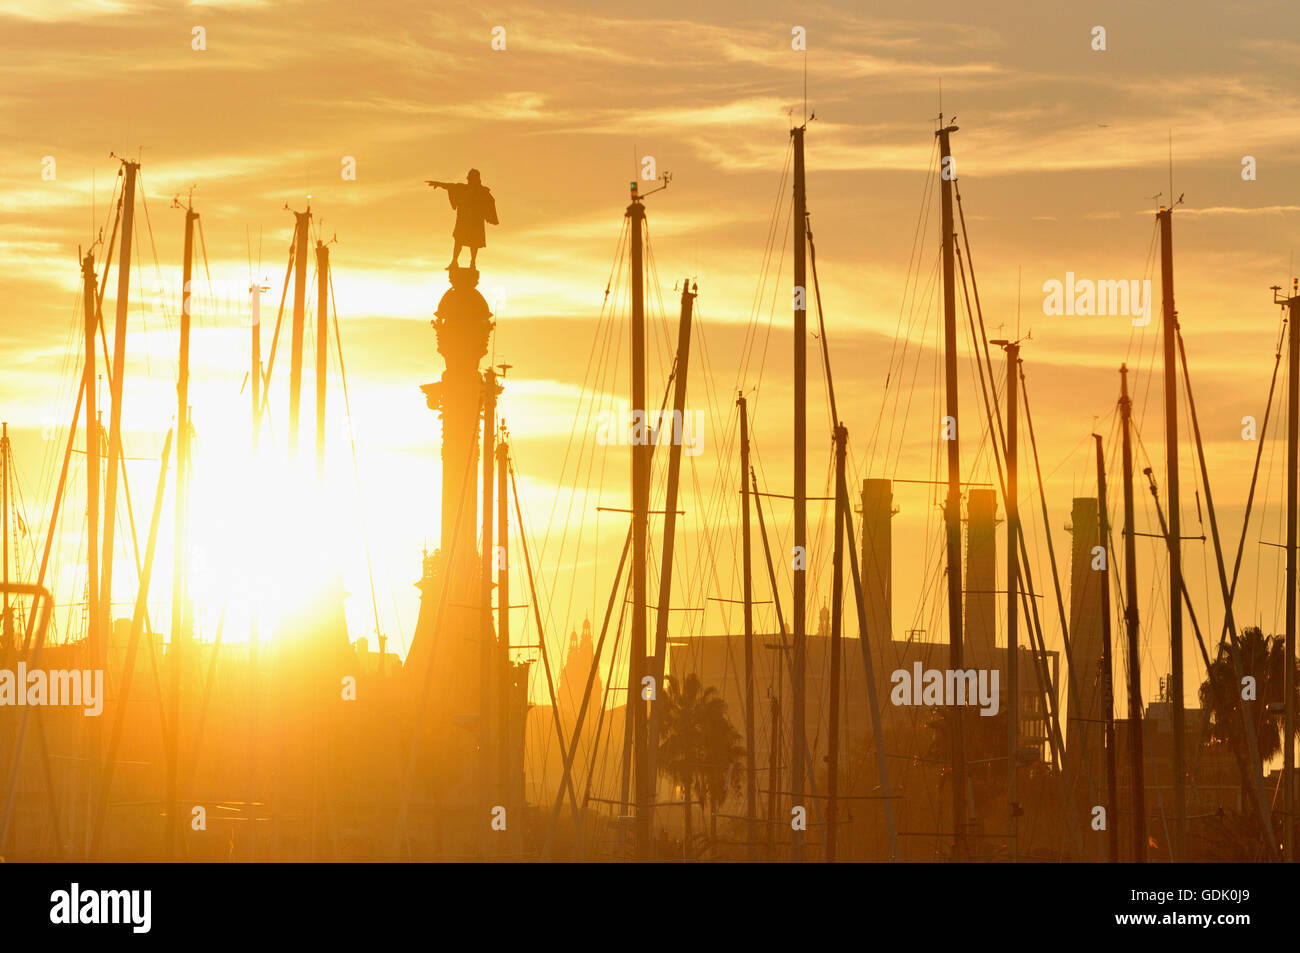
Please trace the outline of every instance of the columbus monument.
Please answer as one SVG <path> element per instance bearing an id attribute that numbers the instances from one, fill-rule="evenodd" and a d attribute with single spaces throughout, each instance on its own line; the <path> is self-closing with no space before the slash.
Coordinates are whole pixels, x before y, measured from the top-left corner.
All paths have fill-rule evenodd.
<path id="1" fill-rule="evenodd" d="M 485 555 L 479 549 L 480 516 L 491 525 L 478 506 L 480 438 L 489 449 L 495 441 L 495 404 L 501 389 L 493 370 L 480 371 L 494 324 L 487 302 L 478 289 L 477 250 L 484 246 L 484 222 L 496 223 L 495 201 L 472 169 L 467 183 L 428 183 L 446 189 L 457 213 L 454 257 L 447 269 L 450 287 L 441 297 L 431 322 L 445 368 L 439 380 L 421 385 L 429 409 L 439 412 L 442 426 L 441 532 L 439 549 L 424 558 L 420 581 L 421 603 L 415 634 L 405 664 L 407 687 L 421 740 L 414 781 L 426 804 L 434 805 L 436 844 L 423 845 L 444 858 L 487 856 L 511 843 L 493 824 L 494 813 L 508 806 L 510 820 L 522 824 L 523 727 L 527 708 L 527 663 L 512 663 L 492 624 L 491 578 L 484 579 Z M 471 250 L 471 268 L 460 267 L 458 260 L 462 246 Z M 492 550 L 493 539 L 485 538 L 482 545 Z M 490 482 L 491 466 L 481 468 Z"/>

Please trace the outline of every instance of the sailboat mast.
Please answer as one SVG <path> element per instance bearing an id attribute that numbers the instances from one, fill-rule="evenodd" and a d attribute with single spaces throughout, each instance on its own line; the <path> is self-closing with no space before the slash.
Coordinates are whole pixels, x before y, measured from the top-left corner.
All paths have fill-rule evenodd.
<path id="1" fill-rule="evenodd" d="M 103 638 L 104 625 L 99 565 L 100 475 L 101 467 L 100 422 L 96 389 L 96 333 L 98 326 L 98 303 L 93 251 L 89 251 L 82 261 L 83 297 L 85 312 L 84 339 L 85 352 L 83 385 L 86 413 L 87 568 L 87 624 L 86 641 L 90 666 L 98 665 Z M 98 761 L 100 738 L 97 718 L 91 737 L 94 756 Z"/>
<path id="2" fill-rule="evenodd" d="M 939 129 L 936 133 L 940 141 L 942 199 L 941 206 L 946 414 L 942 434 L 947 443 L 947 493 L 944 511 L 946 531 L 948 613 L 949 631 L 949 668 L 954 671 L 962 670 L 963 619 L 962 614 L 961 512 L 960 456 L 958 438 L 958 383 L 954 253 L 955 243 L 953 212 L 953 167 L 950 146 L 950 134 L 958 129 L 954 124 Z M 953 804 L 954 845 L 953 859 L 960 860 L 967 858 L 965 822 L 966 772 L 962 725 L 958 710 L 953 709 L 951 719 L 951 781 Z"/>
<path id="3" fill-rule="evenodd" d="M 1130 736 L 1129 744 L 1134 844 L 1134 862 L 1146 862 L 1145 802 L 1143 764 L 1143 739 L 1139 635 L 1136 547 L 1131 428 L 1132 403 L 1128 391 L 1128 368 L 1123 364 L 1120 369 L 1121 381 L 1120 410 L 1121 414 L 1125 561 L 1125 617 L 1129 672 L 1128 693 Z"/>
<path id="4" fill-rule="evenodd" d="M 1018 819 L 1020 808 L 1018 801 L 1019 706 L 1020 702 L 1018 643 L 1019 555 L 1017 543 L 1020 530 L 1020 520 L 1018 504 L 1018 406 L 1017 377 L 1020 347 L 1018 343 L 1008 342 L 1004 347 L 1006 354 L 1006 457 L 1007 567 L 1007 654 L 1008 693 L 1007 698 L 1008 736 L 1008 795 L 1009 855 L 1013 863 L 1018 860 Z"/>
<path id="5" fill-rule="evenodd" d="M 90 646 L 94 668 L 104 668 L 107 660 L 106 641 L 111 630 L 112 594 L 116 493 L 122 453 L 121 421 L 126 329 L 128 315 L 134 200 L 139 164 L 123 160 L 124 177 L 122 226 L 118 273 L 112 376 L 110 380 L 110 425 L 104 499 L 102 554 L 100 562 L 100 625 Z M 94 387 L 91 380 L 87 387 Z"/>
<path id="6" fill-rule="evenodd" d="M 297 459 L 305 319 L 306 265 L 308 250 L 308 237 L 310 221 L 310 206 L 306 212 L 294 212 L 295 218 L 296 251 L 294 259 L 294 272 L 295 290 L 291 345 L 290 388 L 290 413 L 288 443 L 291 462 Z"/>
<path id="7" fill-rule="evenodd" d="M 171 638 L 174 647 L 185 637 L 184 628 L 186 581 L 185 541 L 187 529 L 186 492 L 190 462 L 190 442 L 188 438 L 190 333 L 191 329 L 193 244 L 194 226 L 198 216 L 189 205 L 185 213 L 182 273 L 182 312 L 180 318 L 180 334 L 178 366 L 176 431 L 178 435 L 173 550 Z"/>
<path id="8" fill-rule="evenodd" d="M 647 711 L 641 695 L 647 660 L 647 566 L 650 445 L 642 436 L 648 428 L 646 408 L 646 338 L 644 308 L 643 232 L 645 220 L 645 209 L 634 183 L 631 201 L 625 213 L 630 220 L 632 297 L 631 347 L 632 461 L 633 606 L 629 666 L 629 680 L 626 700 L 631 716 L 635 812 L 635 856 L 642 861 L 650 858 L 650 821 L 648 806 L 652 791 L 652 780 L 649 776 Z"/>
<path id="9" fill-rule="evenodd" d="M 258 645 L 260 637 L 260 618 L 255 599 L 249 622 L 248 654 L 249 668 L 248 688 L 249 697 L 248 791 L 245 806 L 245 816 L 248 827 L 249 861 L 256 860 L 256 821 L 254 804 L 256 788 L 258 697 Z M 255 473 L 258 467 L 262 405 L 261 386 L 262 382 L 260 329 L 261 287 L 256 279 L 250 283 L 251 350 L 250 355 L 251 408 L 251 458 Z"/>
<path id="10" fill-rule="evenodd" d="M 250 370 L 251 394 L 251 450 L 254 457 L 257 455 L 260 441 L 261 405 L 261 386 L 262 380 L 261 359 L 260 312 L 261 290 L 255 281 L 250 287 L 251 335 Z"/>
<path id="11" fill-rule="evenodd" d="M 1284 860 L 1289 863 L 1295 863 L 1295 786 L 1294 782 L 1296 710 L 1295 702 L 1294 663 L 1296 647 L 1297 579 L 1297 507 L 1300 503 L 1297 484 L 1300 467 L 1300 327 L 1300 297 L 1293 279 L 1293 295 L 1288 300 L 1288 392 L 1286 558 L 1286 605 L 1284 691 L 1285 706 L 1283 744 L 1284 763 L 1283 774 L 1284 798 Z"/>
<path id="12" fill-rule="evenodd" d="M 792 756 L 791 771 L 793 806 L 803 807 L 805 781 L 806 729 L 805 667 L 806 663 L 806 576 L 807 552 L 806 516 L 807 499 L 806 478 L 807 424 L 806 339 L 806 242 L 807 220 L 805 180 L 804 141 L 805 125 L 792 130 L 794 153 L 793 213 L 794 245 L 794 287 L 793 301 L 794 339 L 794 474 L 793 479 L 794 513 L 792 676 Z M 801 860 L 802 840 L 799 831 L 792 831 L 792 860 Z"/>
<path id="13" fill-rule="evenodd" d="M 501 391 L 495 372 L 490 368 L 482 373 L 482 498 L 480 564 L 480 702 L 478 775 L 480 805 L 490 813 L 489 805 L 504 803 L 503 777 L 497 785 L 492 784 L 494 769 L 493 720 L 500 707 L 494 704 L 493 693 L 495 682 L 493 678 L 496 646 L 493 629 L 492 587 L 493 583 L 494 478 L 496 465 L 496 400 Z M 501 722 L 498 730 L 504 732 L 506 722 Z M 480 843 L 489 842 L 486 837 L 480 836 Z M 490 800 L 494 787 L 497 796 Z"/>
<path id="14" fill-rule="evenodd" d="M 1107 799 L 1106 803 L 1109 861 L 1115 864 L 1119 859 L 1117 812 L 1116 745 L 1114 711 L 1111 611 L 1110 604 L 1110 569 L 1112 561 L 1106 478 L 1102 437 L 1094 433 L 1096 459 L 1099 524 L 1099 536 L 1105 559 L 1101 575 L 1102 666 L 1103 703 L 1105 726 Z"/>
<path id="15" fill-rule="evenodd" d="M 1162 207 L 1158 214 L 1161 242 L 1162 305 L 1163 317 L 1162 333 L 1168 514 L 1170 644 L 1171 648 L 1171 674 L 1169 695 L 1173 741 L 1173 791 L 1175 822 L 1172 849 L 1172 860 L 1185 860 L 1186 823 L 1184 693 L 1182 622 L 1183 618 L 1179 489 L 1176 346 L 1178 326 L 1174 302 L 1172 246 L 1172 208 Z"/>
<path id="16" fill-rule="evenodd" d="M 836 859 L 838 824 L 838 790 L 842 637 L 843 611 L 842 607 L 845 516 L 848 505 L 848 493 L 845 473 L 846 461 L 847 428 L 840 423 L 834 430 L 836 486 L 835 509 L 835 527 L 832 582 L 832 621 L 830 655 L 829 720 L 827 770 L 827 795 L 825 859 L 827 863 L 834 863 Z"/>
<path id="17" fill-rule="evenodd" d="M 170 668 L 170 721 L 173 729 L 170 733 L 167 766 L 168 818 L 165 843 L 167 856 L 172 857 L 178 829 L 179 722 L 182 659 L 188 636 L 186 629 L 186 577 L 187 487 L 189 464 L 188 403 L 194 225 L 199 216 L 187 205 L 185 217 L 182 272 L 182 306 L 178 366 L 176 433 L 178 437 L 173 547 L 172 598 L 169 656 Z"/>
<path id="18" fill-rule="evenodd" d="M 9 600 L 9 491 L 10 442 L 7 431 L 7 421 L 0 425 L 0 506 L 3 510 L 2 524 L 3 550 L 1 561 L 3 562 L 3 606 L 0 612 L 0 648 L 7 653 L 13 636 Z"/>
<path id="19" fill-rule="evenodd" d="M 327 244 L 318 239 L 316 247 L 318 287 L 317 292 L 317 312 L 315 379 L 316 391 L 316 467 L 318 479 L 323 478 L 325 466 L 325 421 L 328 347 L 329 263 L 329 249 Z"/>
<path id="20" fill-rule="evenodd" d="M 497 572 L 497 644 L 499 671 L 499 740 L 498 751 L 500 787 L 509 816 L 520 804 L 515 798 L 514 778 L 511 771 L 511 737 L 512 687 L 510 654 L 509 579 L 509 555 L 508 486 L 509 448 L 503 423 L 500 442 L 496 446 L 497 475 L 498 541 L 496 568 Z"/>
<path id="21" fill-rule="evenodd" d="M 672 567 L 675 548 L 677 505 L 686 418 L 686 399 L 690 351 L 690 342 L 695 294 L 688 278 L 683 278 L 677 354 L 674 370 L 674 394 L 665 503 L 659 591 L 657 597 L 656 628 L 651 671 L 656 689 L 655 699 L 650 708 L 647 749 L 648 773 L 653 779 L 657 772 L 657 757 L 662 719 L 661 703 L 665 700 L 659 689 L 664 679 L 673 579 Z M 649 791 L 650 799 L 646 806 L 652 833 L 655 790 L 652 782 Z M 656 436 L 663 427 L 660 422 L 655 429 Z"/>
<path id="22" fill-rule="evenodd" d="M 740 437 L 740 474 L 742 505 L 742 562 L 744 617 L 745 708 L 746 718 L 746 803 L 748 852 L 751 860 L 757 859 L 757 789 L 755 759 L 754 662 L 754 647 L 752 585 L 751 515 L 748 479 L 749 465 L 749 447 L 747 402 L 742 392 L 738 397 Z"/>

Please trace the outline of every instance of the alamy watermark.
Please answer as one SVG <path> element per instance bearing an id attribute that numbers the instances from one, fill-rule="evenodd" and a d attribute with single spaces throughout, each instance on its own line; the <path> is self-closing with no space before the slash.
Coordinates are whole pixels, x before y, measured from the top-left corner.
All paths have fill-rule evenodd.
<path id="1" fill-rule="evenodd" d="M 924 670 L 921 661 L 915 661 L 911 671 L 904 669 L 895 670 L 891 676 L 891 702 L 896 706 L 979 706 L 981 716 L 995 716 L 999 710 L 999 670 L 974 669 L 960 670 Z"/>
<path id="2" fill-rule="evenodd" d="M 695 457 L 702 452 L 703 413 L 699 410 L 650 412 L 641 410 L 629 411 L 625 403 L 620 409 L 599 411 L 596 416 L 597 431 L 596 440 L 599 445 L 627 446 L 632 445 L 657 445 L 665 431 L 674 444 L 681 446 L 686 456 Z"/>
<path id="3" fill-rule="evenodd" d="M 1133 326 L 1146 326 L 1151 320 L 1151 279 L 1109 280 L 1075 279 L 1075 272 L 1067 271 L 1065 281 L 1050 279 L 1043 283 L 1044 300 L 1042 312 L 1046 315 L 1120 315 L 1131 316 Z"/>
<path id="4" fill-rule="evenodd" d="M 104 673 L 102 669 L 72 670 L 52 670 L 34 669 L 29 671 L 25 662 L 19 661 L 16 669 L 0 669 L 0 706 L 78 706 L 83 708 L 85 716 L 96 717 L 102 714 L 104 698 Z"/>
<path id="5" fill-rule="evenodd" d="M 58 925 L 97 924 L 129 924 L 135 934 L 151 932 L 151 889 L 115 890 L 84 890 L 74 881 L 68 890 L 57 890 L 51 893 L 50 923 Z"/>
<path id="6" fill-rule="evenodd" d="M 192 279 L 189 284 L 190 297 L 186 302 L 184 285 L 164 281 L 153 288 L 142 297 L 141 306 L 151 318 L 176 315 L 187 308 L 190 317 L 201 316 L 206 320 L 227 322 L 247 328 L 262 323 L 262 293 L 268 289 L 267 285 L 251 284 L 247 281 L 222 279 L 217 278 L 210 282 Z"/>

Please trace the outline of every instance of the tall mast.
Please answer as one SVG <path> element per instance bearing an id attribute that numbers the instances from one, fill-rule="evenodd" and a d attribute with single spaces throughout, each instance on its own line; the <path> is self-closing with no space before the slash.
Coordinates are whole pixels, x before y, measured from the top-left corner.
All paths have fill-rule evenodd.
<path id="1" fill-rule="evenodd" d="M 1133 482 L 1131 427 L 1132 404 L 1128 391 L 1127 366 L 1122 364 L 1120 409 L 1122 426 L 1122 446 L 1125 570 L 1125 615 L 1129 676 L 1128 689 L 1130 736 L 1129 744 L 1134 842 L 1134 862 L 1146 862 L 1145 802 L 1143 764 L 1143 738 L 1138 613 L 1135 516 Z"/>
<path id="2" fill-rule="evenodd" d="M 805 787 L 806 727 L 805 669 L 806 659 L 806 570 L 807 558 L 806 509 L 807 501 L 806 478 L 806 335 L 806 243 L 807 221 L 804 152 L 805 125 L 792 130 L 794 153 L 793 213 L 794 245 L 794 462 L 793 492 L 794 498 L 793 628 L 792 639 L 792 757 L 791 772 L 793 805 L 802 808 Z M 802 838 L 799 831 L 792 831 L 792 860 L 801 860 Z"/>
<path id="3" fill-rule="evenodd" d="M 752 586 L 752 565 L 749 488 L 748 484 L 749 452 L 747 402 L 742 392 L 738 397 L 740 437 L 740 475 L 742 506 L 742 566 L 743 580 L 746 740 L 746 803 L 748 852 L 751 860 L 757 859 L 757 792 L 755 756 L 754 665 L 754 648 Z"/>
<path id="4" fill-rule="evenodd" d="M 686 422 L 686 398 L 690 350 L 690 340 L 695 293 L 689 279 L 683 279 L 677 350 L 674 372 L 674 399 L 669 451 L 659 592 L 657 596 L 656 629 L 651 673 L 656 686 L 663 685 L 673 578 L 672 572 L 681 463 Z M 650 766 L 649 774 L 653 779 L 657 770 L 657 757 L 661 726 L 663 697 L 657 690 L 656 697 L 650 708 L 647 753 Z M 652 783 L 648 808 L 653 833 L 654 788 Z M 660 421 L 657 430 L 663 429 Z"/>
<path id="5" fill-rule="evenodd" d="M 1288 306 L 1288 393 L 1287 476 L 1286 607 L 1284 689 L 1285 708 L 1283 743 L 1284 764 L 1283 775 L 1284 797 L 1284 858 L 1287 863 L 1295 863 L 1295 785 L 1294 780 L 1295 758 L 1294 736 L 1296 724 L 1294 666 L 1296 648 L 1297 576 L 1297 507 L 1300 503 L 1297 491 L 1297 480 L 1300 467 L 1300 327 L 1300 290 L 1293 279 L 1292 295 L 1286 302 Z"/>
<path id="6" fill-rule="evenodd" d="M 769 765 L 767 819 L 764 839 L 767 859 L 775 861 L 778 848 L 776 837 L 778 795 L 781 791 L 781 753 L 783 746 L 781 735 L 781 702 L 783 686 L 783 668 L 778 661 L 770 669 L 768 693 L 771 703 L 769 745 Z M 764 519 L 755 470 L 751 467 L 748 473 L 750 491 L 754 499 L 754 510 L 757 517 L 774 608 L 782 645 L 767 648 L 786 651 L 786 627 L 777 585 L 777 578 Z M 772 685 L 775 680 L 775 691 Z"/>
<path id="7" fill-rule="evenodd" d="M 304 213 L 294 212 L 295 220 L 296 251 L 294 261 L 294 272 L 295 290 L 291 348 L 290 387 L 290 413 L 288 443 L 291 461 L 297 459 L 299 432 L 299 421 L 305 321 L 306 265 L 308 249 L 308 237 L 310 222 L 310 206 Z"/>
<path id="8" fill-rule="evenodd" d="M 185 623 L 187 586 L 186 581 L 186 539 L 188 519 L 185 488 L 188 484 L 190 461 L 190 441 L 188 437 L 189 405 L 188 401 L 190 340 L 192 305 L 192 275 L 194 226 L 199 216 L 193 210 L 192 205 L 187 205 L 185 212 L 184 240 L 182 269 L 183 277 L 178 368 L 176 430 L 178 435 L 173 550 L 171 640 L 173 648 L 187 637 Z"/>
<path id="9" fill-rule="evenodd" d="M 649 776 L 647 711 L 642 696 L 642 678 L 646 675 L 648 515 L 650 448 L 647 437 L 646 388 L 643 240 L 645 208 L 633 182 L 631 200 L 625 214 L 630 219 L 632 298 L 631 349 L 632 481 L 633 599 L 627 704 L 631 713 L 635 814 L 635 856 L 641 860 L 649 860 L 651 839 L 648 805 L 652 794 L 652 780 Z"/>
<path id="10" fill-rule="evenodd" d="M 93 252 L 88 252 L 82 263 L 84 306 L 85 310 L 84 343 L 85 347 L 83 388 L 86 413 L 87 505 L 87 568 L 88 634 L 90 645 L 96 645 L 99 617 L 99 582 L 98 578 L 100 443 L 98 432 L 95 337 L 97 329 L 97 299 Z"/>
<path id="11" fill-rule="evenodd" d="M 256 820 L 254 812 L 257 756 L 258 682 L 260 619 L 257 606 L 254 598 L 249 624 L 248 654 L 249 664 L 249 711 L 248 792 L 245 811 L 249 834 L 249 861 L 256 860 Z M 260 428 L 262 408 L 261 399 L 262 372 L 261 365 L 260 306 L 262 287 L 256 279 L 250 283 L 251 350 L 250 359 L 251 402 L 251 459 L 255 474 L 259 469 Z"/>
<path id="12" fill-rule="evenodd" d="M 188 388 L 189 384 L 189 359 L 192 304 L 192 277 L 194 225 L 198 218 L 191 205 L 186 205 L 182 273 L 182 305 L 178 367 L 176 432 L 178 437 L 173 550 L 172 604 L 169 651 L 170 659 L 170 721 L 172 728 L 169 739 L 170 756 L 167 761 L 168 815 L 165 843 L 167 856 L 172 857 L 178 831 L 179 725 L 180 694 L 182 677 L 181 665 L 189 635 L 186 624 L 187 620 L 186 541 L 188 517 L 187 497 L 190 457 Z"/>
<path id="13" fill-rule="evenodd" d="M 478 776 L 480 787 L 480 804 L 484 818 L 490 816 L 490 806 L 503 803 L 498 799 L 488 800 L 493 790 L 493 719 L 500 707 L 493 704 L 493 672 L 496 659 L 492 604 L 493 573 L 494 473 L 496 465 L 495 435 L 496 399 L 501 390 L 494 371 L 490 368 L 483 372 L 482 385 L 482 495 L 480 569 L 480 700 Z M 498 797 L 505 792 L 497 785 L 496 790 Z M 506 726 L 503 721 L 498 729 L 503 732 Z M 480 829 L 487 832 L 486 822 Z"/>
<path id="14" fill-rule="evenodd" d="M 185 538 L 187 530 L 186 489 L 188 484 L 190 463 L 190 441 L 188 437 L 189 405 L 188 401 L 192 299 L 192 282 L 194 226 L 199 217 L 190 204 L 186 209 L 184 228 L 182 310 L 180 318 L 180 333 L 177 394 L 177 478 L 175 496 L 175 516 L 173 560 L 172 636 L 173 642 L 184 637 L 184 621 L 186 588 Z"/>
<path id="15" fill-rule="evenodd" d="M 838 787 L 842 634 L 843 553 L 845 540 L 845 515 L 848 505 L 848 493 L 845 473 L 847 430 L 843 424 L 838 424 L 834 432 L 836 483 L 834 551 L 833 559 L 831 644 L 830 648 L 829 729 L 828 736 L 826 838 L 825 852 L 826 862 L 834 863 L 836 859 L 838 824 Z"/>
<path id="16" fill-rule="evenodd" d="M 9 520 L 10 444 L 6 422 L 0 425 L 0 505 L 3 509 L 2 527 L 3 545 L 3 582 L 4 586 L 3 607 L 0 611 L 0 650 L 7 654 L 11 647 L 14 637 L 9 600 Z"/>
<path id="17" fill-rule="evenodd" d="M 777 853 L 775 834 L 777 819 L 778 789 L 780 781 L 780 762 L 781 740 L 780 736 L 781 718 L 779 691 L 773 694 L 769 685 L 770 716 L 769 725 L 769 761 L 768 765 L 769 783 L 767 814 L 764 836 L 767 860 L 775 860 Z M 779 663 L 772 667 L 777 670 L 779 679 Z"/>
<path id="18" fill-rule="evenodd" d="M 116 493 L 122 453 L 121 424 L 126 327 L 128 314 L 134 199 L 139 164 L 123 160 L 124 177 L 122 226 L 119 257 L 112 375 L 110 379 L 111 403 L 109 438 L 104 499 L 102 555 L 100 562 L 100 625 L 90 646 L 94 668 L 104 668 L 106 663 L 106 641 L 111 630 L 112 594 Z"/>
<path id="19" fill-rule="evenodd" d="M 497 554 L 497 646 L 500 677 L 499 718 L 499 745 L 498 749 L 500 786 L 509 815 L 522 806 L 513 800 L 514 789 L 511 771 L 511 714 L 512 710 L 511 681 L 509 607 L 509 573 L 508 492 L 507 488 L 509 457 L 509 449 L 503 424 L 501 439 L 496 448 L 497 468 L 498 545 Z"/>
<path id="20" fill-rule="evenodd" d="M 329 262 L 329 249 L 327 244 L 318 239 L 316 247 L 318 277 L 315 380 L 316 390 L 316 466 L 318 479 L 323 478 L 325 466 L 325 420 L 328 346 Z"/>
<path id="21" fill-rule="evenodd" d="M 960 456 L 958 438 L 958 379 L 954 260 L 955 238 L 953 219 L 953 177 L 949 135 L 959 128 L 953 124 L 939 129 L 936 133 L 940 141 L 942 201 L 941 208 L 944 326 L 944 353 L 947 426 L 942 429 L 947 442 L 947 493 L 944 512 L 946 531 L 949 644 L 949 667 L 954 671 L 962 670 L 962 600 Z M 966 775 L 962 722 L 959 709 L 952 709 L 951 781 L 953 804 L 954 843 L 953 860 L 964 860 L 967 856 L 965 823 Z"/>
<path id="22" fill-rule="evenodd" d="M 251 449 L 253 457 L 257 457 L 260 441 L 261 409 L 261 389 L 262 379 L 261 356 L 260 314 L 261 286 L 255 280 L 250 286 L 251 353 L 250 368 L 251 394 Z"/>
<path id="23" fill-rule="evenodd" d="M 95 340 L 98 323 L 98 304 L 93 252 L 89 250 L 82 261 L 83 295 L 85 316 L 84 333 L 85 356 L 83 389 L 86 406 L 86 422 L 87 560 L 87 645 L 92 666 L 98 664 L 104 621 L 102 617 L 99 567 L 100 447 L 100 422 L 97 409 Z M 100 739 L 97 718 L 92 733 L 92 743 L 97 761 Z M 93 778 L 96 772 L 91 771 L 89 776 Z"/>
<path id="24" fill-rule="evenodd" d="M 1099 524 L 1099 536 L 1105 560 L 1101 575 L 1102 667 L 1103 704 L 1105 725 L 1107 785 L 1106 823 L 1107 821 L 1109 861 L 1115 864 L 1119 859 L 1117 812 L 1116 742 L 1115 732 L 1112 649 L 1112 631 L 1110 601 L 1110 568 L 1112 560 L 1105 466 L 1102 437 L 1094 433 L 1097 474 Z"/>
<path id="25" fill-rule="evenodd" d="M 1158 213 L 1161 241 L 1164 399 L 1168 506 L 1169 596 L 1171 663 L 1170 700 L 1173 741 L 1173 792 L 1175 823 L 1171 855 L 1174 861 L 1184 861 L 1186 828 L 1184 693 L 1182 628 L 1183 616 L 1179 488 L 1176 347 L 1178 324 L 1174 301 L 1172 250 L 1172 208 L 1162 207 Z"/>
<path id="26" fill-rule="evenodd" d="M 1018 820 L 1020 809 L 1018 797 L 1019 705 L 1020 699 L 1018 643 L 1019 555 L 1017 543 L 1020 530 L 1020 520 L 1018 504 L 1018 370 L 1020 347 L 1017 342 L 989 342 L 1002 343 L 1006 354 L 1006 486 L 1005 501 L 1007 516 L 1007 641 L 1008 795 L 1009 851 L 1011 862 L 1018 861 Z"/>

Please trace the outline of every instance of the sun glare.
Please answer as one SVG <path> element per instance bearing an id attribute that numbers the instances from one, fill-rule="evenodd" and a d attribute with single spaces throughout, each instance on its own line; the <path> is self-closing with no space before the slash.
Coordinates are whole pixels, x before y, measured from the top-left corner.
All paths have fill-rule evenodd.
<path id="1" fill-rule="evenodd" d="M 196 465 L 193 488 L 192 545 L 190 589 L 196 612 L 209 621 L 224 615 L 223 641 L 246 641 L 254 625 L 262 641 L 274 639 L 278 624 L 303 606 L 313 605 L 335 589 L 344 567 L 342 547 L 330 514 L 337 512 L 346 488 L 336 480 L 318 478 L 309 450 L 296 465 L 271 454 L 235 456 L 225 453 Z"/>

